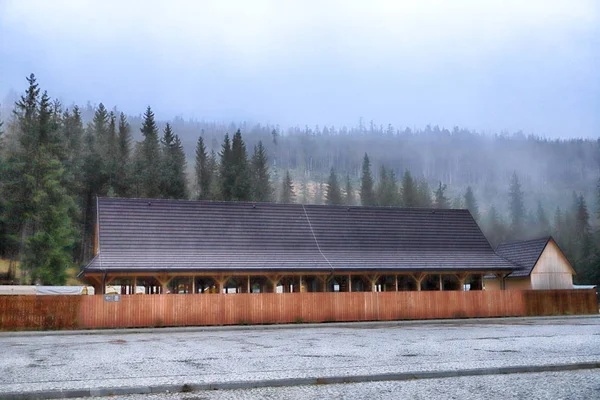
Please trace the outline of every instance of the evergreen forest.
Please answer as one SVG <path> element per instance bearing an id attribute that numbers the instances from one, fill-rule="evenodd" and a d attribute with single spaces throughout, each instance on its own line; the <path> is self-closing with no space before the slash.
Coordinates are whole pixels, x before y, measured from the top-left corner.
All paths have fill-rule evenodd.
<path id="1" fill-rule="evenodd" d="M 457 127 L 401 128 L 359 120 L 356 127 L 315 126 L 285 128 L 248 122 L 211 122 L 174 118 L 169 121 L 158 121 L 150 105 L 140 115 L 129 115 L 101 104 L 65 105 L 43 90 L 32 73 L 27 79 L 26 88 L 14 103 L 2 106 L 0 138 L 0 257 L 19 264 L 20 273 L 14 283 L 63 285 L 92 258 L 95 200 L 96 196 L 345 205 L 468 209 L 494 247 L 503 242 L 552 235 L 577 271 L 576 284 L 600 284 L 600 139 L 549 139 L 523 133 L 480 133 Z"/>

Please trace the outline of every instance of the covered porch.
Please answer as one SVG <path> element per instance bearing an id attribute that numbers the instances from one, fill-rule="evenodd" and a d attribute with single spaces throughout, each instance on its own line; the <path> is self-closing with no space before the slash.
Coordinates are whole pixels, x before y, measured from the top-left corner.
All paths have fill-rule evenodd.
<path id="1" fill-rule="evenodd" d="M 489 275 L 491 271 L 438 271 L 416 272 L 393 272 L 387 271 L 379 273 L 370 271 L 356 272 L 292 272 L 276 273 L 231 271 L 230 273 L 190 272 L 154 274 L 150 272 L 143 272 L 88 273 L 82 276 L 82 280 L 94 287 L 96 294 L 117 293 L 124 295 L 135 294 L 214 294 L 267 293 L 343 292 L 387 292 L 410 291 L 450 291 L 483 290 L 483 275 Z"/>

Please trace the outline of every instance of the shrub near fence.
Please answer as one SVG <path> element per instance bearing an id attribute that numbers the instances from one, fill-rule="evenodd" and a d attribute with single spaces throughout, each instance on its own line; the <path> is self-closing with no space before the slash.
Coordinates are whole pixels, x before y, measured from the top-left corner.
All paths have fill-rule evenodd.
<path id="1" fill-rule="evenodd" d="M 122 295 L 119 302 L 108 302 L 101 296 L 0 296 L 0 329 L 7 330 L 40 329 L 78 329 L 253 324 L 267 324 L 305 322 L 411 320 L 418 319 L 584 314 L 598 314 L 598 309 L 594 290 L 555 290 L 551 291 L 453 291 L 320 293 L 250 294 Z"/>

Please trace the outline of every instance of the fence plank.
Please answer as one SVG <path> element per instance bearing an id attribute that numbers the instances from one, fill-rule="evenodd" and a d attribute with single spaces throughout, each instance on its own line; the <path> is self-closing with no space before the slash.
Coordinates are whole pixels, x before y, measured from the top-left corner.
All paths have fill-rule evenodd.
<path id="1" fill-rule="evenodd" d="M 249 324 L 262 324 L 306 322 L 398 320 L 423 319 L 580 314 L 598 314 L 598 308 L 595 290 L 507 291 L 456 291 L 319 293 L 207 294 L 122 295 L 120 302 L 105 302 L 103 296 L 0 296 L 0 330 L 45 329 L 110 328 Z"/>

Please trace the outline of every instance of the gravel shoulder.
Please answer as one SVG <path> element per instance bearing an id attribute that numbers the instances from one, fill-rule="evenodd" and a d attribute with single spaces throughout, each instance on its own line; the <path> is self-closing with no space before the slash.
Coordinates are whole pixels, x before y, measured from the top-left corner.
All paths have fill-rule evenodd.
<path id="1" fill-rule="evenodd" d="M 600 317 L 584 318 L 521 319 L 510 322 L 492 320 L 478 323 L 406 324 L 383 326 L 363 324 L 338 327 L 314 327 L 299 329 L 281 329 L 156 332 L 119 334 L 0 336 L 2 359 L 0 365 L 0 393 L 58 389 L 86 389 L 91 388 L 243 381 L 258 381 L 268 379 L 362 375 L 403 372 L 457 370 L 527 365 L 539 365 L 600 362 Z M 582 371 L 573 374 L 586 374 Z"/>

